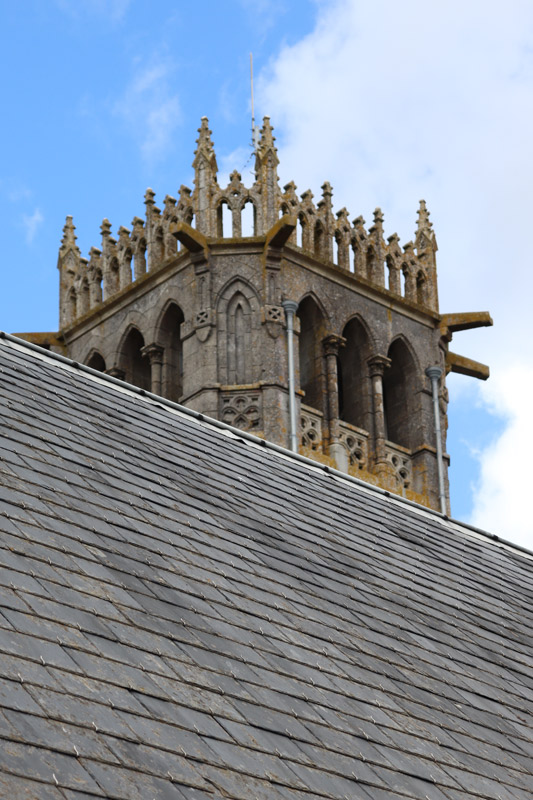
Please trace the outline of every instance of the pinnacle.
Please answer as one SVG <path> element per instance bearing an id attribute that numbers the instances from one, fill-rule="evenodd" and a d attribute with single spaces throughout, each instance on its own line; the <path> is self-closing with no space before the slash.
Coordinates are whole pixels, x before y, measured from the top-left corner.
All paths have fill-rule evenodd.
<path id="1" fill-rule="evenodd" d="M 261 136 L 260 141 L 260 149 L 264 151 L 268 148 L 272 148 L 275 149 L 274 144 L 275 138 L 273 135 L 273 129 L 271 125 L 269 116 L 265 116 L 263 119 L 263 126 L 260 133 Z"/>
<path id="2" fill-rule="evenodd" d="M 429 218 L 430 214 L 427 208 L 425 200 L 420 200 L 419 209 L 417 213 L 418 215 L 418 219 L 417 230 L 420 231 L 424 229 L 431 229 L 432 223 Z"/>
<path id="3" fill-rule="evenodd" d="M 201 119 L 201 125 L 198 130 L 199 136 L 197 140 L 197 150 L 195 151 L 195 155 L 199 154 L 202 151 L 212 155 L 214 152 L 214 148 L 211 136 L 212 132 L 209 128 L 208 118 L 204 115 Z"/>
<path id="4" fill-rule="evenodd" d="M 75 227 L 73 223 L 73 218 L 71 215 L 67 215 L 65 224 L 63 230 L 63 235 L 61 243 L 61 250 L 65 251 L 69 249 L 76 249 L 79 254 L 79 249 L 76 244 Z"/>

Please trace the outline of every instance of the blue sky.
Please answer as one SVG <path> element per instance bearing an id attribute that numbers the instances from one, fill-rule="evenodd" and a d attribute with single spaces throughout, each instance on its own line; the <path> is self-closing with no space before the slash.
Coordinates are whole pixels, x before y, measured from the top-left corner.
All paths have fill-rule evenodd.
<path id="1" fill-rule="evenodd" d="M 371 4 L 357 0 L 205 0 L 200 4 L 137 0 L 28 0 L 1 4 L 2 109 L 0 191 L 4 236 L 0 327 L 10 331 L 57 329 L 57 251 L 66 214 L 73 214 L 82 253 L 99 244 L 101 219 L 110 218 L 114 230 L 144 213 L 143 194 L 150 185 L 160 200 L 192 182 L 191 164 L 200 116 L 208 115 L 221 171 L 241 170 L 246 184 L 251 178 L 244 166 L 250 153 L 249 52 L 254 51 L 257 115 L 270 114 L 276 130 L 282 183 L 294 178 L 301 192 L 309 187 L 317 194 L 324 179 L 333 183 L 335 206 L 369 219 L 377 204 L 384 210 L 386 233 L 398 232 L 403 243 L 413 237 L 418 199 L 426 198 L 437 235 L 441 311 L 491 310 L 496 328 L 457 334 L 452 349 L 492 365 L 488 384 L 452 375 L 449 436 L 453 514 L 533 548 L 533 523 L 528 519 L 529 465 L 532 440 L 528 398 L 533 391 L 533 361 L 526 332 L 533 281 L 527 243 L 533 215 L 531 145 L 533 138 L 533 6 L 525 0 L 509 0 L 503 16 L 500 6 L 476 0 L 428 3 L 421 0 L 376 0 Z"/>

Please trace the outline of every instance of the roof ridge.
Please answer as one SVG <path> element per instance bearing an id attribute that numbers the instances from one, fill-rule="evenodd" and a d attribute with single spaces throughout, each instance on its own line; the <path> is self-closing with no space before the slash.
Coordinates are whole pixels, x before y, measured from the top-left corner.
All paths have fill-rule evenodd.
<path id="1" fill-rule="evenodd" d="M 124 391 L 126 390 L 136 396 L 153 401 L 162 406 L 191 418 L 205 425 L 233 435 L 238 439 L 273 452 L 286 459 L 297 462 L 314 470 L 331 476 L 356 486 L 372 494 L 377 494 L 390 500 L 410 507 L 417 511 L 440 519 L 448 528 L 453 529 L 458 527 L 470 535 L 474 534 L 506 548 L 509 548 L 533 559 L 533 551 L 525 547 L 463 521 L 458 520 L 437 510 L 426 507 L 416 502 L 364 481 L 349 474 L 314 460 L 243 430 L 231 426 L 226 423 L 143 389 L 57 353 L 0 330 L 0 340 L 5 340 L 22 349 L 33 351 L 40 359 L 49 359 Z"/>

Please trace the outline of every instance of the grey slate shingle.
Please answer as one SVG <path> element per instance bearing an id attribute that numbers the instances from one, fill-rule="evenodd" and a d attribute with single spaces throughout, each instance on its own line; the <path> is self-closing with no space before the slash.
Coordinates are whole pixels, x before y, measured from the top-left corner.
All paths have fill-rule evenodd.
<path id="1" fill-rule="evenodd" d="M 402 502 L 281 455 L 21 345 L 0 340 L 0 797 L 71 800 L 101 797 L 119 800 L 238 800 L 316 800 L 329 797 L 368 800 L 525 800 L 533 795 L 533 558 L 528 554 Z"/>

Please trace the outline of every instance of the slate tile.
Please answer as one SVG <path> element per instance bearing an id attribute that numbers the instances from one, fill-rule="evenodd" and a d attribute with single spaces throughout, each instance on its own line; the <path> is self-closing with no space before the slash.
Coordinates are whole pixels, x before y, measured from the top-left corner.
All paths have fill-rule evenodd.
<path id="1" fill-rule="evenodd" d="M 79 760 L 74 756 L 67 756 L 50 750 L 16 742 L 5 742 L 0 750 L 0 768 L 7 772 L 20 776 L 49 783 L 57 781 L 57 785 L 91 792 L 97 795 L 102 794 L 98 786 L 84 768 Z"/>
<path id="2" fill-rule="evenodd" d="M 161 779 L 147 774 L 136 769 L 126 769 L 90 760 L 84 760 L 84 765 L 101 789 L 104 796 L 119 800 L 176 800 L 184 800 L 178 785 L 172 783 L 170 779 Z"/>
<path id="3" fill-rule="evenodd" d="M 103 737 L 93 730 L 25 713 L 6 710 L 5 714 L 16 734 L 16 738 L 30 744 L 59 751 L 70 756 L 75 755 L 119 763 L 103 739 Z"/>
<path id="4" fill-rule="evenodd" d="M 62 790 L 58 789 L 52 779 L 51 783 L 47 783 L 35 780 L 26 775 L 20 777 L 4 772 L 0 772 L 0 797 L 12 800 L 64 800 L 65 796 Z M 95 794 L 90 797 L 94 800 Z"/>
<path id="5" fill-rule="evenodd" d="M 3 428 L 7 501 L 36 497 L 24 505 L 3 504 L 13 517 L 0 516 L 0 675 L 7 688 L 0 717 L 6 735 L 45 754 L 71 759 L 74 744 L 81 756 L 75 763 L 99 776 L 97 790 L 112 798 L 280 798 L 287 800 L 348 797 L 360 800 L 464 800 L 477 797 L 526 800 L 533 758 L 531 653 L 533 577 L 528 559 L 433 516 L 233 439 L 181 416 L 1 342 L 4 391 L 18 417 Z M 92 789 L 61 788 L 26 777 L 26 787 L 38 786 L 45 800 L 86 800 Z M 165 776 L 164 765 L 170 760 L 203 781 L 197 789 Z M 21 779 L 12 774 L 7 794 L 16 800 Z M 359 781 L 350 780 L 349 766 L 359 764 Z"/>

